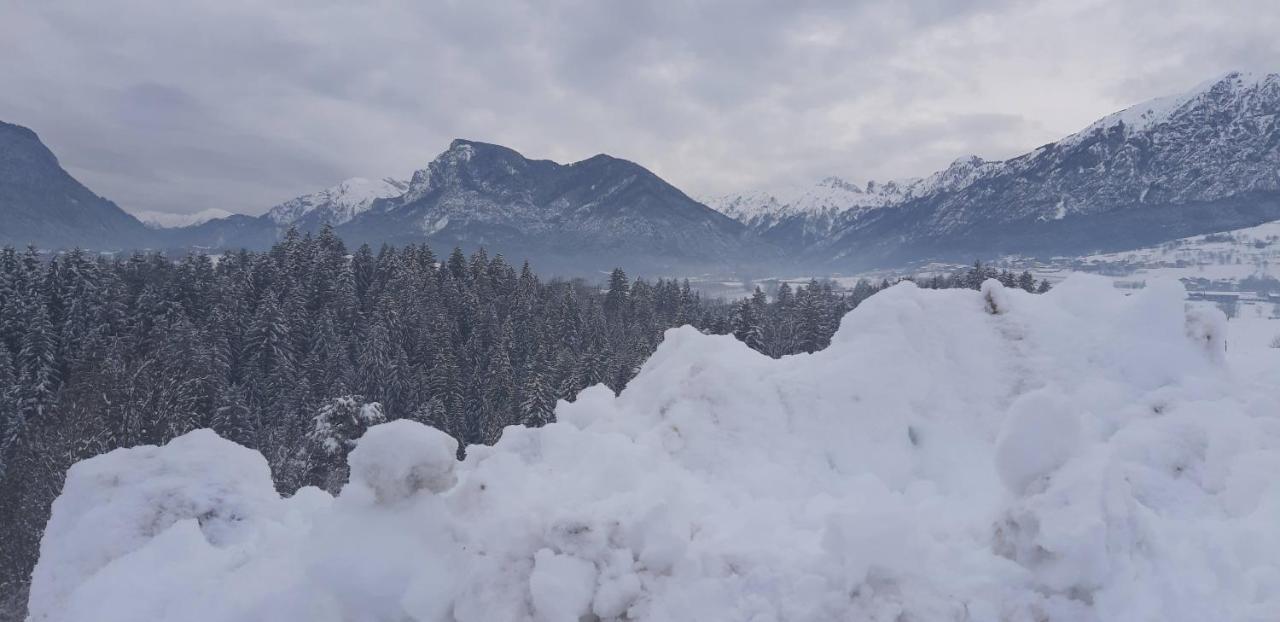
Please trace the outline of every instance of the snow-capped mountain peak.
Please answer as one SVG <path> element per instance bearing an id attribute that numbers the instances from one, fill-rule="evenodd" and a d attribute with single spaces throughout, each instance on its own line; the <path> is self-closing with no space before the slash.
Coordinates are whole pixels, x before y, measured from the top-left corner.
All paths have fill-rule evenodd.
<path id="1" fill-rule="evenodd" d="M 464 139 L 454 139 L 447 150 L 442 153 L 425 168 L 415 171 L 400 198 L 399 204 L 407 204 L 419 200 L 441 184 L 447 185 L 457 180 L 461 169 L 465 168 L 477 155 L 477 147 L 491 151 L 506 149 L 495 146 L 478 143 Z"/>
<path id="2" fill-rule="evenodd" d="M 998 161 L 988 161 L 976 155 L 972 155 L 955 159 L 948 167 L 910 185 L 906 197 L 921 196 L 938 192 L 953 192 L 969 186 L 975 181 L 992 172 L 999 169 L 1002 163 Z"/>
<path id="3" fill-rule="evenodd" d="M 351 241 L 395 241 L 406 243 L 426 240 L 438 248 L 486 248 L 489 252 L 530 259 L 539 265 L 573 274 L 626 264 L 631 270 L 672 271 L 676 265 L 682 270 L 698 270 L 727 261 L 764 261 L 775 252 L 771 247 L 744 236 L 745 226 L 695 201 L 642 166 L 602 154 L 569 164 L 528 158 L 503 145 L 459 139 L 415 174 L 402 195 L 377 202 L 373 208 L 341 227 L 338 232 Z"/>
<path id="4" fill-rule="evenodd" d="M 233 212 L 217 208 L 209 208 L 195 213 L 186 214 L 154 211 L 140 211 L 132 212 L 134 216 L 150 229 L 167 229 L 193 226 L 202 224 L 212 220 L 226 218 L 234 215 Z"/>
<path id="5" fill-rule="evenodd" d="M 1179 94 L 1152 100 L 1103 118 L 1075 134 L 1004 161 L 990 162 L 975 158 L 964 159 L 933 175 L 894 210 L 877 210 L 865 218 L 845 218 L 826 252 L 847 260 L 855 255 L 882 263 L 924 254 L 970 258 L 997 254 L 1068 255 L 1140 247 L 1182 237 L 1253 226 L 1280 217 L 1280 75 L 1233 72 Z"/>
<path id="6" fill-rule="evenodd" d="M 864 193 L 865 191 L 857 184 L 835 176 L 827 176 L 818 183 L 818 187 L 830 188 L 834 190 L 841 190 L 854 193 Z"/>
<path id="7" fill-rule="evenodd" d="M 762 189 L 739 194 L 724 195 L 705 198 L 704 203 L 722 213 L 750 225 L 756 224 L 763 220 L 773 220 L 794 216 L 808 216 L 840 213 L 851 209 L 881 207 L 894 201 L 902 192 L 902 187 L 896 183 L 877 184 L 873 181 L 863 185 L 835 176 L 827 176 L 812 186 L 792 185 L 769 190 Z"/>
<path id="8" fill-rule="evenodd" d="M 1106 116 L 1090 125 L 1083 130 L 1063 140 L 1065 144 L 1075 143 L 1100 129 L 1108 129 L 1122 124 L 1128 133 L 1142 132 L 1168 122 L 1173 118 L 1213 99 L 1245 105 L 1248 99 L 1262 95 L 1264 91 L 1280 89 L 1280 74 L 1233 71 L 1201 83 L 1185 92 L 1154 98 Z"/>
<path id="9" fill-rule="evenodd" d="M 800 218 L 830 220 L 836 217 L 851 218 L 882 208 L 895 205 L 915 197 L 938 192 L 950 192 L 962 189 L 998 168 L 1002 163 L 971 155 L 954 160 L 948 167 L 925 178 L 912 178 L 882 182 L 871 181 L 861 185 L 836 176 L 828 176 L 811 186 L 786 186 L 770 190 L 758 190 L 740 194 L 709 197 L 704 202 L 709 206 L 756 229 L 769 229 L 788 219 Z"/>
<path id="10" fill-rule="evenodd" d="M 981 257 L 996 253 L 1067 254 L 1131 248 L 1185 236 L 1251 226 L 1280 216 L 1280 74 L 1235 72 L 1207 81 L 1185 92 L 1148 101 L 1099 119 L 1079 132 L 1007 160 L 993 161 L 969 155 L 922 179 L 868 186 L 862 193 L 829 179 L 799 190 L 762 191 L 708 200 L 707 204 L 749 226 L 753 232 L 783 246 L 801 248 L 815 258 L 855 264 L 907 261 L 919 256 Z"/>
<path id="11" fill-rule="evenodd" d="M 375 200 L 403 195 L 410 186 L 407 182 L 391 178 L 373 179 L 355 177 L 343 181 L 336 185 L 311 194 L 301 196 L 271 208 L 267 215 L 276 225 L 288 225 L 295 224 L 304 219 L 312 219 L 335 225 L 346 223 L 359 214 L 369 209 Z"/>
<path id="12" fill-rule="evenodd" d="M 839 219 L 847 215 L 865 213 L 898 203 L 906 196 L 914 182 L 868 182 L 864 185 L 829 175 L 813 185 L 792 185 L 769 190 L 763 189 L 743 193 L 703 198 L 706 205 L 747 225 L 755 231 L 789 239 L 793 244 L 805 245 L 828 234 Z"/>

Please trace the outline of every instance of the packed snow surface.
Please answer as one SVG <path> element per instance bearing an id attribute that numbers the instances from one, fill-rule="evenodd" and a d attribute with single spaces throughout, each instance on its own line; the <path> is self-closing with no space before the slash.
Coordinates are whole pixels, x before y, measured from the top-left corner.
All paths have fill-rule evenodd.
<path id="1" fill-rule="evenodd" d="M 596 386 L 557 408 L 558 422 L 539 429 L 509 428 L 495 447 L 470 447 L 465 461 L 452 461 L 453 440 L 407 420 L 372 427 L 351 455 L 351 479 L 336 498 L 312 488 L 283 499 L 273 491 L 263 457 L 201 430 L 166 445 L 119 450 L 75 465 L 54 508 L 31 587 L 31 619 L 39 621 L 563 621 L 596 620 L 708 621 L 949 620 L 961 621 L 1280 620 L 1280 373 L 1280 351 L 1259 343 L 1228 343 L 1227 324 L 1218 310 L 1185 310 L 1181 285 L 1165 280 L 1127 296 L 1099 277 L 1077 276 L 1038 297 L 988 282 L 982 290 L 921 290 L 905 283 L 876 295 L 847 316 L 829 349 L 772 360 L 729 338 L 675 328 L 621 396 Z"/>

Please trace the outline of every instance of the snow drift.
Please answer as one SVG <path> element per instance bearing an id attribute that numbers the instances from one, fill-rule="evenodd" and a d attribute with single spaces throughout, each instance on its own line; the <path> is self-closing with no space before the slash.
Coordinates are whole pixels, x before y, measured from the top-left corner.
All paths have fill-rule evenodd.
<path id="1" fill-rule="evenodd" d="M 32 620 L 316 621 L 839 620 L 1276 620 L 1280 610 L 1280 378 L 1235 373 L 1226 355 L 1222 314 L 1185 311 L 1181 286 L 1164 282 L 1126 298 L 1101 279 L 1074 276 L 1046 295 L 1033 296 L 988 282 L 982 291 L 925 291 L 906 283 L 879 294 L 847 316 L 829 349 L 816 354 L 770 360 L 732 339 L 676 328 L 620 397 L 598 386 L 557 407 L 559 422 L 539 429 L 509 428 L 495 447 L 471 447 L 465 461 L 455 463 L 451 438 L 404 420 L 373 427 L 350 456 L 351 479 L 336 499 L 314 488 L 279 498 L 261 456 L 203 431 L 163 446 L 119 450 L 75 465 L 52 512 L 30 594 Z"/>

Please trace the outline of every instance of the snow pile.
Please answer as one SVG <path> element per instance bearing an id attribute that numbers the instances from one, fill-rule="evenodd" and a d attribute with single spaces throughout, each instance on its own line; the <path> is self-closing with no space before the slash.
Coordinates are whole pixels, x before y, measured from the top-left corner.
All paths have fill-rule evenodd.
<path id="1" fill-rule="evenodd" d="M 371 428 L 350 456 L 352 479 L 335 499 L 309 488 L 286 500 L 274 495 L 261 457 L 207 433 L 193 433 L 167 445 L 117 451 L 77 465 L 54 509 L 33 581 L 32 620 L 317 620 L 457 621 L 716 620 L 1280 620 L 1280 377 L 1237 373 L 1226 351 L 1224 318 L 1216 311 L 1185 313 L 1181 286 L 1163 282 L 1126 298 L 1101 278 L 1077 277 L 1041 297 L 1003 289 L 925 291 L 905 283 L 878 294 L 847 316 L 829 349 L 773 361 L 733 340 L 676 328 L 620 397 L 597 386 L 558 408 L 559 422 L 539 429 L 509 428 L 495 447 L 471 447 L 465 461 L 454 463 L 451 439 L 404 420 Z"/>

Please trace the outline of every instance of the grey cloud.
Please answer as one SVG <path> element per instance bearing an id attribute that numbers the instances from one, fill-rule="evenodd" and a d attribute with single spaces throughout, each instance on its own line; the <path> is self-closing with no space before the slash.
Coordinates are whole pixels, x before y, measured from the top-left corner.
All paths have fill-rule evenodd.
<path id="1" fill-rule="evenodd" d="M 125 125 L 141 129 L 175 130 L 208 124 L 210 120 L 200 105 L 187 93 L 179 88 L 153 83 L 139 83 L 124 88 L 114 103 L 115 115 Z"/>
<path id="2" fill-rule="evenodd" d="M 1241 0 L 1228 6 L 1203 0 L 1082 3 L 1064 0 L 919 0 L 888 2 L 726 0 L 641 2 L 567 0 L 488 2 L 194 0 L 187 3 L 66 1 L 8 4 L 0 17 L 0 118 L 34 127 L 86 184 L 128 208 L 189 212 L 211 207 L 253 212 L 352 175 L 405 175 L 424 164 L 457 136 L 503 143 L 532 156 L 571 160 L 604 152 L 641 162 L 695 195 L 781 182 L 807 182 L 832 173 L 863 179 L 924 175 L 965 154 L 1004 158 L 1074 131 L 1099 116 L 1146 98 L 1178 90 L 1234 67 L 1275 70 L 1279 19 L 1268 0 Z"/>

